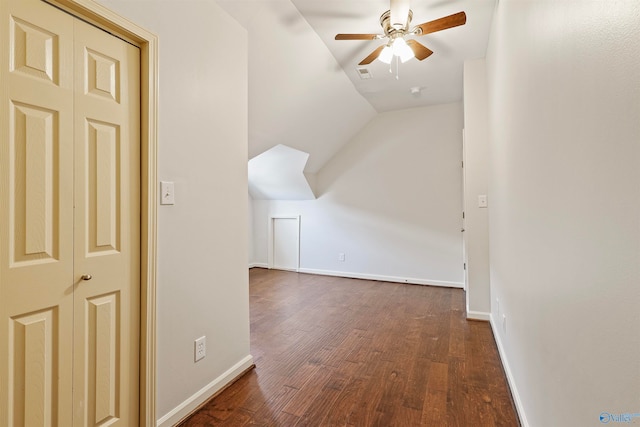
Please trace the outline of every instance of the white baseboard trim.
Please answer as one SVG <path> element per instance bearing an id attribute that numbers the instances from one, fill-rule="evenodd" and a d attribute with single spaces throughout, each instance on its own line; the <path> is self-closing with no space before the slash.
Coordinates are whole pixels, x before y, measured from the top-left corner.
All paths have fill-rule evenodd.
<path id="1" fill-rule="evenodd" d="M 518 391 L 516 385 L 514 378 L 507 359 L 503 344 L 501 340 L 500 336 L 497 332 L 497 325 L 492 315 L 490 315 L 490 324 L 493 335 L 496 342 L 499 354 L 512 394 L 515 404 L 517 413 L 522 427 L 530 427 L 526 417 L 524 407 Z"/>
<path id="2" fill-rule="evenodd" d="M 460 282 L 453 282 L 434 280 L 429 280 L 413 278 L 408 278 L 392 276 L 376 275 L 372 274 L 324 270 L 316 269 L 300 268 L 299 271 L 301 273 L 351 278 L 370 280 L 384 281 L 389 282 L 437 286 L 457 288 L 464 288 L 464 283 Z"/>
<path id="3" fill-rule="evenodd" d="M 486 321 L 490 321 L 490 313 L 485 312 L 473 311 L 467 310 L 467 319 L 476 320 Z"/>
<path id="4" fill-rule="evenodd" d="M 221 375 L 208 384 L 168 413 L 160 418 L 157 422 L 157 427 L 168 427 L 173 426 L 199 407 L 209 399 L 216 393 L 235 379 L 254 364 L 252 355 L 248 355 L 237 363 Z"/>
<path id="5" fill-rule="evenodd" d="M 264 263 L 259 263 L 253 262 L 255 263 L 249 263 L 249 269 L 254 268 L 268 268 L 268 264 Z"/>

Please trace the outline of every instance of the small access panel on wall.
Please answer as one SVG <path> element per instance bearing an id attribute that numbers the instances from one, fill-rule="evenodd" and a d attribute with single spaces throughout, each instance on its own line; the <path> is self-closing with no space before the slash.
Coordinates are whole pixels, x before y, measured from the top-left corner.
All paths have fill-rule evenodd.
<path id="1" fill-rule="evenodd" d="M 299 260 L 300 216 L 271 216 L 269 222 L 269 269 L 275 269 L 293 271 L 298 271 L 300 263 Z"/>

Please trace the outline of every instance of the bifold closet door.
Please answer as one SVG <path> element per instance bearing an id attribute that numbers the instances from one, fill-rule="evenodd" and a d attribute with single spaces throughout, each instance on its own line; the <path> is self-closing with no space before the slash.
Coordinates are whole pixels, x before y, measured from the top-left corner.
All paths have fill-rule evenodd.
<path id="1" fill-rule="evenodd" d="M 139 303 L 139 186 L 140 166 L 139 149 L 139 49 L 83 21 L 75 20 L 74 45 L 74 152 L 74 205 L 74 278 L 76 284 L 74 294 L 74 426 L 133 426 L 138 424 Z"/>
<path id="2" fill-rule="evenodd" d="M 138 411 L 139 258 L 139 52 L 134 47 L 38 0 L 1 0 L 0 5 L 0 271 L 0 426 L 52 426 L 137 425 Z M 91 280 L 81 280 L 84 274 L 91 275 Z"/>
<path id="3" fill-rule="evenodd" d="M 73 304 L 74 281 L 73 272 L 73 57 L 73 18 L 42 3 L 22 0 L 1 0 L 1 47 L 0 170 L 0 342 L 0 426 L 72 426 Z"/>

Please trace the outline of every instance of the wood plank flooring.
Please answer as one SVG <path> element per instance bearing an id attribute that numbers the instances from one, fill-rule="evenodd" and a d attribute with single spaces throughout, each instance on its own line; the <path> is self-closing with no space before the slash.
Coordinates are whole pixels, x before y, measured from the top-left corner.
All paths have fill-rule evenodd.
<path id="1" fill-rule="evenodd" d="M 222 392 L 180 426 L 184 427 L 207 426 L 450 426 L 520 426 L 489 324 L 465 320 L 464 291 L 456 289 L 389 283 L 300 274 L 274 270 L 250 269 L 251 347 L 256 367 Z"/>

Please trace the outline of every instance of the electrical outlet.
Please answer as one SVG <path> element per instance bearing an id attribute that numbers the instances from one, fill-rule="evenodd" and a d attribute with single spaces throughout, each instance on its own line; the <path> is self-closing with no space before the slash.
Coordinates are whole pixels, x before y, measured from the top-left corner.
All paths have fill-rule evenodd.
<path id="1" fill-rule="evenodd" d="M 196 362 L 200 360 L 206 356 L 206 336 L 203 336 L 195 340 L 194 345 L 194 361 Z"/>
<path id="2" fill-rule="evenodd" d="M 340 262 L 344 262 L 345 260 L 345 253 L 339 253 L 338 255 L 338 259 Z"/>
<path id="3" fill-rule="evenodd" d="M 507 320 L 506 315 L 503 314 L 502 317 L 502 326 L 504 334 L 506 335 L 507 327 Z"/>

